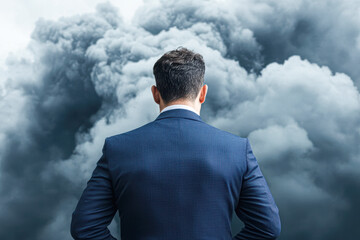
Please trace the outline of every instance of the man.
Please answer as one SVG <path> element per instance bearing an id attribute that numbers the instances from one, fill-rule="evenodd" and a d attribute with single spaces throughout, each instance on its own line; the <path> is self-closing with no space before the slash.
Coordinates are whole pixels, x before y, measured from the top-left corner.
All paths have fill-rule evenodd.
<path id="1" fill-rule="evenodd" d="M 281 227 L 279 212 L 247 138 L 243 138 L 228 132 L 216 128 L 204 122 L 200 116 L 201 104 L 204 103 L 208 88 L 204 83 L 205 64 L 202 56 L 185 48 L 178 48 L 163 55 L 155 64 L 153 70 L 157 86 L 150 87 L 155 101 L 160 106 L 160 113 L 155 120 L 133 130 L 106 138 L 102 151 L 102 155 L 72 215 L 71 234 L 74 239 L 115 239 L 107 228 L 118 210 L 121 221 L 121 240 L 190 240 L 275 239 L 279 236 Z M 232 238 L 231 223 L 233 210 L 245 224 L 244 228 Z"/>

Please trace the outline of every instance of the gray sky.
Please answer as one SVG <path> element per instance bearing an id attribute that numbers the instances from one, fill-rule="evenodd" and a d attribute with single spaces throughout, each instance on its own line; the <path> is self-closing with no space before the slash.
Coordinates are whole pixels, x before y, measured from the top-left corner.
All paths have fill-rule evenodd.
<path id="1" fill-rule="evenodd" d="M 61 17 L 67 17 L 75 15 L 94 11 L 96 4 L 107 1 L 103 0 L 79 0 L 75 1 L 69 0 L 53 0 L 49 1 L 39 0 L 16 0 L 12 1 L 1 1 L 0 6 L 0 13 L 1 19 L 0 24 L 0 28 L 3 29 L 0 36 L 0 61 L 3 64 L 9 52 L 13 52 L 22 51 L 29 42 L 31 33 L 35 26 L 36 21 L 40 18 L 55 20 L 59 19 Z M 125 22 L 130 22 L 135 11 L 139 6 L 143 4 L 143 0 L 134 0 L 130 1 L 122 0 L 108 0 L 110 3 L 119 8 L 119 11 Z"/>

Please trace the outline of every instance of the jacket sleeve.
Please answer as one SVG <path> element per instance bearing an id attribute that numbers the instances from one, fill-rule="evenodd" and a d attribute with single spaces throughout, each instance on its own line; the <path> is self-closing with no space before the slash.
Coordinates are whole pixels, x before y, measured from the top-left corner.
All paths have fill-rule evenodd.
<path id="1" fill-rule="evenodd" d="M 254 155 L 248 139 L 246 137 L 246 155 L 247 169 L 243 177 L 243 181 L 238 203 L 235 211 L 240 220 L 244 223 L 244 226 L 240 232 L 233 237 L 233 240 L 240 240 L 247 239 L 245 240 L 264 239 L 276 239 L 280 235 L 281 225 L 279 211 L 272 196 L 266 181 L 261 171 L 255 156 Z"/>
<path id="2" fill-rule="evenodd" d="M 108 228 L 108 226 L 111 222 L 117 210 L 114 199 L 114 197 L 108 165 L 108 160 L 106 156 L 107 139 L 106 138 L 102 150 L 102 155 L 98 161 L 90 179 L 87 183 L 86 187 L 82 194 L 72 215 L 71 226 L 71 236 L 77 240 L 93 239 L 104 240 L 117 240 L 111 234 Z"/>

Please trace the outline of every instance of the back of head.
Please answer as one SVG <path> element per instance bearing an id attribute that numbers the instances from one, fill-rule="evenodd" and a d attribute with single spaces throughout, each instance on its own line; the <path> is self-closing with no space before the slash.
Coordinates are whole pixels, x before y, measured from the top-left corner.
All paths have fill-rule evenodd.
<path id="1" fill-rule="evenodd" d="M 195 100 L 204 82 L 205 64 L 202 55 L 189 50 L 183 47 L 180 47 L 175 50 L 170 51 L 166 53 L 154 64 L 153 73 L 155 77 L 156 85 L 165 104 L 178 99 L 185 99 L 193 101 Z"/>

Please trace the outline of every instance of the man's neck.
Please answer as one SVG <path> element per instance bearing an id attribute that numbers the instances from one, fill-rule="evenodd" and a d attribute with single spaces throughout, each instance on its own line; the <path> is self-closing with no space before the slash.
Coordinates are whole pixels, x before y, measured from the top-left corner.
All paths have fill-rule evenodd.
<path id="1" fill-rule="evenodd" d="M 186 102 L 172 102 L 172 103 L 165 105 L 160 104 L 160 113 L 166 108 L 172 106 L 174 106 L 170 108 L 176 108 L 178 105 L 179 107 L 184 106 L 186 108 L 191 108 L 188 110 L 191 110 L 198 114 L 199 116 L 200 114 L 200 113 L 193 105 L 193 104 Z"/>

